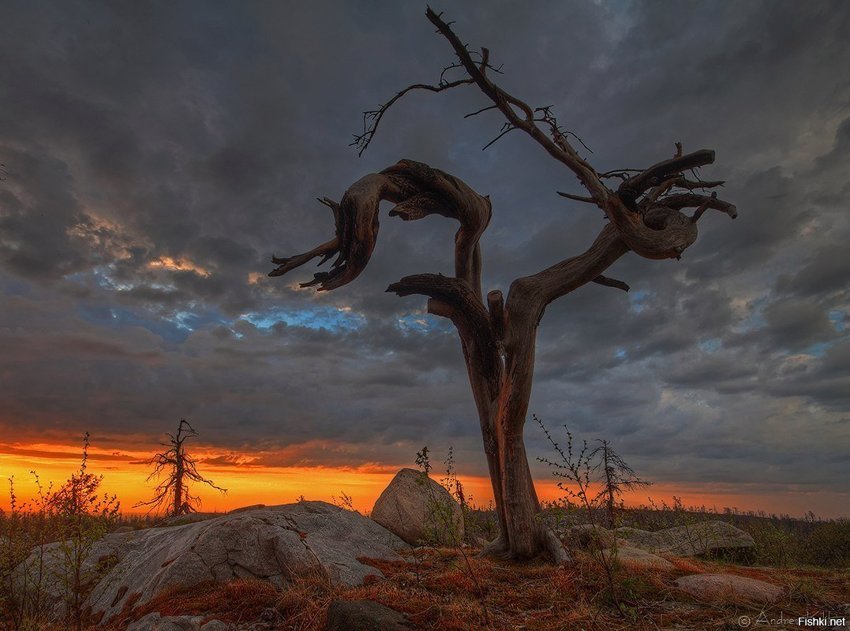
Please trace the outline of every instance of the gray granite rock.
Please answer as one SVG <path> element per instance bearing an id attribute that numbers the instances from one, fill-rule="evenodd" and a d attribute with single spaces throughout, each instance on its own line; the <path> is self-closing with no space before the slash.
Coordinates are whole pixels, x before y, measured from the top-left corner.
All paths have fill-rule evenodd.
<path id="1" fill-rule="evenodd" d="M 55 621 L 64 618 L 67 612 L 67 603 L 71 600 L 71 595 L 67 588 L 70 578 L 72 552 L 69 543 L 54 542 L 32 550 L 27 558 L 15 569 L 14 578 L 20 585 L 25 583 L 30 586 L 40 584 L 48 616 Z M 81 567 L 81 586 L 84 593 L 93 588 L 113 566 L 125 556 L 129 548 L 128 542 L 133 536 L 132 532 L 110 533 L 94 542 L 84 555 Z"/>
<path id="2" fill-rule="evenodd" d="M 381 571 L 357 560 L 361 558 L 393 560 L 400 559 L 396 552 L 407 547 L 400 539 L 370 519 L 323 502 L 302 502 L 280 506 L 252 509 L 179 526 L 152 528 L 108 536 L 96 544 L 91 563 L 96 564 L 100 558 L 110 560 L 101 574 L 93 573 L 93 588 L 84 606 L 105 624 L 131 602 L 139 606 L 170 590 L 189 588 L 208 581 L 224 582 L 243 577 L 265 580 L 283 588 L 294 578 L 309 573 L 319 573 L 338 584 L 358 585 L 369 575 L 381 575 Z M 55 619 L 63 614 L 61 582 L 54 580 L 48 592 Z M 48 548 L 53 564 L 60 562 L 54 548 Z M 25 563 L 35 563 L 36 550 Z"/>
<path id="3" fill-rule="evenodd" d="M 755 545 L 753 538 L 747 533 L 725 522 L 717 520 L 702 522 L 656 531 L 648 531 L 626 527 L 616 529 L 616 535 L 637 547 L 658 554 L 669 554 L 677 556 L 694 556 L 732 550 L 752 549 Z"/>
<path id="4" fill-rule="evenodd" d="M 410 468 L 406 468 L 399 471 L 391 482 L 378 498 L 371 513 L 371 518 L 410 544 L 434 543 L 445 545 L 458 545 L 463 541 L 464 529 L 462 509 L 445 488 L 421 472 Z"/>
<path id="5" fill-rule="evenodd" d="M 601 526 L 589 524 L 580 524 L 569 527 L 566 531 L 563 537 L 565 544 L 569 546 L 573 545 L 585 549 L 592 549 L 607 548 L 612 546 L 616 538 L 613 532 Z"/>

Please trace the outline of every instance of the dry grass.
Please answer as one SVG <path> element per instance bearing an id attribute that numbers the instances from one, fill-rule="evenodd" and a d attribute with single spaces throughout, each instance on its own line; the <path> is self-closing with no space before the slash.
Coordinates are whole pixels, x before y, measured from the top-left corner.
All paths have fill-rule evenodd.
<path id="1" fill-rule="evenodd" d="M 719 607 L 702 603 L 676 591 L 671 584 L 678 576 L 695 573 L 730 573 L 769 581 L 785 587 L 787 597 L 764 611 L 766 615 L 791 617 L 819 609 L 839 611 L 840 603 L 850 602 L 850 574 L 845 571 L 811 570 L 741 567 L 694 559 L 674 559 L 675 571 L 665 572 L 624 568 L 617 574 L 620 598 L 628 617 L 621 616 L 614 607 L 598 567 L 590 558 L 579 554 L 571 567 L 555 567 L 544 564 L 523 565 L 482 559 L 468 555 L 477 580 L 472 579 L 458 550 L 420 550 L 403 562 L 370 562 L 386 575 L 355 588 L 334 587 L 321 576 L 305 577 L 282 592 L 259 580 L 240 580 L 221 585 L 209 584 L 189 591 L 167 594 L 131 612 L 133 620 L 153 610 L 166 615 L 199 615 L 228 622 L 267 621 L 271 628 L 290 631 L 318 631 L 324 628 L 328 605 L 335 599 L 375 601 L 407 614 L 415 629 L 450 631 L 490 630 L 495 631 L 521 630 L 548 631 L 576 630 L 723 629 L 736 628 L 738 615 L 758 615 L 761 609 L 736 606 Z M 485 607 L 491 624 L 486 623 Z"/>
<path id="2" fill-rule="evenodd" d="M 254 579 L 238 579 L 224 584 L 208 583 L 196 586 L 188 590 L 177 590 L 163 594 L 142 606 L 126 610 L 114 626 L 120 626 L 124 620 L 134 620 L 152 612 L 159 612 L 162 616 L 201 615 L 209 619 L 217 618 L 229 622 L 244 622 L 258 619 L 267 608 L 274 607 L 281 594 L 271 583 Z"/>

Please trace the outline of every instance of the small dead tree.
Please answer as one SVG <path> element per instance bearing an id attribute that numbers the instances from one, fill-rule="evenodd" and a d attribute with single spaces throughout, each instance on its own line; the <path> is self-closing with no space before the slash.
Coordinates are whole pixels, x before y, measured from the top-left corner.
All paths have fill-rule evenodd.
<path id="1" fill-rule="evenodd" d="M 155 489 L 154 497 L 150 500 L 137 503 L 134 507 L 148 507 L 149 512 L 165 509 L 165 514 L 169 516 L 186 514 L 195 512 L 201 498 L 190 493 L 190 484 L 195 483 L 203 483 L 225 494 L 227 490 L 218 486 L 198 473 L 196 460 L 186 452 L 185 441 L 199 435 L 186 419 L 181 419 L 176 434 L 167 434 L 170 442 L 161 444 L 169 449 L 155 455 L 148 461 L 154 468 L 147 480 L 160 480 Z"/>
<path id="2" fill-rule="evenodd" d="M 335 236 L 301 255 L 271 259 L 278 267 L 268 275 L 281 276 L 319 257 L 321 265 L 336 256 L 330 270 L 301 285 L 327 292 L 350 283 L 363 272 L 377 243 L 379 205 L 384 199 L 395 204 L 389 215 L 411 222 L 435 214 L 460 222 L 455 238 L 455 275 L 423 274 L 407 276 L 386 289 L 400 296 L 426 295 L 429 313 L 449 319 L 458 330 L 483 437 L 501 533 L 485 552 L 523 560 L 544 552 L 561 561 L 566 556 L 556 536 L 536 517 L 540 509 L 524 447 L 523 432 L 531 391 L 537 329 L 548 304 L 590 282 L 628 291 L 627 283 L 604 276 L 603 272 L 628 251 L 649 259 L 678 259 L 697 238 L 697 223 L 708 208 L 736 217 L 734 205 L 693 191 L 720 186 L 724 182 L 689 179 L 687 173 L 714 162 L 714 151 L 704 150 L 684 154 L 679 142 L 673 157 L 643 169 L 595 170 L 574 148 L 569 138 L 576 135 L 560 126 L 550 107 L 534 108 L 497 85 L 489 74 L 500 71 L 489 63 L 489 50 L 471 51 L 439 15 L 429 8 L 426 16 L 453 49 L 458 61 L 444 68 L 437 85 L 415 84 L 403 89 L 376 110 L 364 113 L 364 129 L 352 142 L 362 152 L 368 147 L 386 111 L 407 93 L 417 90 L 439 92 L 465 85 L 476 86 L 491 103 L 468 116 L 497 111 L 506 121 L 499 134 L 488 146 L 509 132 L 520 130 L 576 177 L 588 194 L 559 193 L 565 198 L 599 207 L 606 219 L 596 239 L 585 252 L 561 261 L 537 273 L 512 281 L 506 300 L 499 289 L 482 294 L 480 239 L 491 218 L 491 202 L 456 177 L 420 162 L 405 159 L 378 173 L 367 175 L 348 188 L 339 203 L 327 198 L 319 199 L 334 212 Z M 466 74 L 448 81 L 447 74 L 458 70 Z M 616 189 L 608 186 L 611 179 L 620 181 Z M 691 216 L 681 211 L 686 208 L 696 208 Z"/>
<path id="3" fill-rule="evenodd" d="M 610 529 L 616 528 L 616 511 L 622 503 L 621 497 L 623 492 L 651 486 L 652 483 L 639 477 L 634 471 L 613 448 L 608 440 L 598 440 L 599 444 L 588 456 L 590 460 L 597 460 L 596 467 L 599 471 L 601 484 L 600 497 L 605 509 L 604 516 L 604 526 Z"/>

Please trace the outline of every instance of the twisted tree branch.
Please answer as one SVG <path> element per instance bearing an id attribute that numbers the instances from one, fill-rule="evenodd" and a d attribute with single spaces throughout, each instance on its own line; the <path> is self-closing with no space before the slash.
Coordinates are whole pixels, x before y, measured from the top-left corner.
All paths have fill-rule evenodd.
<path id="1" fill-rule="evenodd" d="M 279 266 L 268 275 L 279 277 L 321 255 L 323 262 L 337 254 L 330 271 L 316 273 L 311 281 L 302 284 L 303 287 L 316 286 L 322 291 L 334 289 L 353 281 L 366 268 L 376 243 L 379 227 L 378 215 L 380 201 L 385 200 L 397 203 L 389 214 L 410 222 L 434 214 L 458 220 L 460 225 L 455 237 L 455 272 L 457 277 L 466 281 L 481 300 L 481 269 L 479 240 L 490 221 L 491 207 L 489 199 L 480 195 L 458 178 L 422 163 L 409 160 L 402 160 L 380 173 L 368 175 L 354 183 L 345 193 L 339 205 L 329 200 L 324 201 L 334 212 L 336 234 L 334 238 L 302 254 L 286 258 L 273 257 L 272 262 Z"/>

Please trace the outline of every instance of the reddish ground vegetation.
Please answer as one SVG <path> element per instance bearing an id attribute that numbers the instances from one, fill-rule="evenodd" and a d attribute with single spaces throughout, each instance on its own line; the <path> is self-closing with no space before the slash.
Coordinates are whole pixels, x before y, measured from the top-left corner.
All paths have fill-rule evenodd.
<path id="1" fill-rule="evenodd" d="M 223 619 L 226 612 L 226 622 L 244 622 L 258 619 L 266 608 L 273 607 L 280 597 L 280 592 L 270 583 L 258 580 L 239 579 L 226 583 L 209 583 L 194 587 L 188 590 L 178 590 L 164 594 L 120 617 L 122 621 L 126 619 L 133 620 L 152 612 L 158 612 L 164 616 L 201 615 L 210 619 Z M 116 626 L 120 626 L 120 621 L 116 621 Z"/>
<path id="2" fill-rule="evenodd" d="M 133 619 L 153 610 L 166 615 L 201 615 L 229 622 L 269 621 L 275 629 L 298 631 L 318 631 L 324 628 L 328 605 L 335 599 L 370 599 L 407 614 L 415 629 L 452 631 L 532 629 L 542 631 L 570 629 L 602 629 L 609 630 L 682 628 L 693 629 L 728 629 L 742 615 L 759 615 L 761 608 L 726 607 L 699 602 L 675 590 L 672 584 L 676 577 L 694 573 L 729 573 L 767 581 L 784 586 L 787 596 L 763 612 L 768 617 L 788 617 L 819 611 L 840 612 L 841 603 L 850 602 L 850 573 L 843 571 L 743 567 L 696 559 L 675 559 L 673 572 L 623 569 L 618 572 L 618 592 L 626 617 L 618 613 L 598 566 L 588 557 L 578 554 L 575 563 L 567 568 L 541 564 L 524 565 L 480 559 L 468 553 L 472 574 L 458 550 L 449 549 L 419 551 L 404 562 L 373 562 L 387 577 L 368 581 L 366 585 L 354 588 L 336 587 L 320 576 L 306 577 L 282 592 L 257 580 L 241 580 L 221 585 L 210 584 L 187 592 L 167 594 L 133 611 Z"/>

